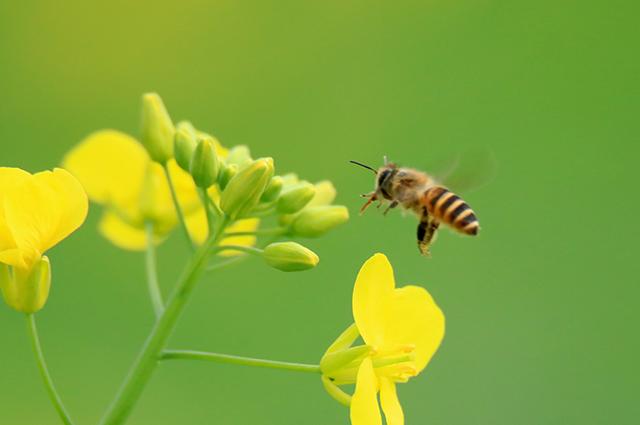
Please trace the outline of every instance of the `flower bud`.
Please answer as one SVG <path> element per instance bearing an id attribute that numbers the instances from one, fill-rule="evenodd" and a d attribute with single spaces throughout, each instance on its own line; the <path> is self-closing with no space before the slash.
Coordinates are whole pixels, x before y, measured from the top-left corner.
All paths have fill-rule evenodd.
<path id="1" fill-rule="evenodd" d="M 221 209 L 232 219 L 245 216 L 257 205 L 274 172 L 273 160 L 270 158 L 263 158 L 254 161 L 243 168 L 229 181 L 224 190 L 221 197 Z"/>
<path id="2" fill-rule="evenodd" d="M 244 145 L 238 145 L 230 149 L 226 158 L 226 162 L 229 164 L 237 164 L 241 168 L 252 161 L 251 155 L 248 147 Z"/>
<path id="3" fill-rule="evenodd" d="M 316 266 L 319 262 L 319 258 L 314 252 L 299 244 L 294 242 L 278 242 L 268 245 L 264 250 L 263 257 L 268 265 L 279 270 L 287 272 L 296 271 L 300 271 L 310 269 Z"/>
<path id="4" fill-rule="evenodd" d="M 306 205 L 309 207 L 314 206 L 327 205 L 331 204 L 334 200 L 336 196 L 336 189 L 330 181 L 326 180 L 325 181 L 321 181 L 315 184 L 315 195 L 311 201 Z"/>
<path id="5" fill-rule="evenodd" d="M 277 198 L 281 191 L 283 186 L 283 180 L 281 176 L 274 176 L 270 181 L 261 198 L 261 202 L 269 202 L 273 201 Z"/>
<path id="6" fill-rule="evenodd" d="M 343 206 L 329 205 L 331 206 L 319 206 L 307 208 L 297 215 L 291 225 L 291 229 L 292 233 L 303 237 L 307 237 L 311 238 L 320 236 L 331 230 L 337 226 L 344 223 L 348 220 L 349 216 L 347 208 Z"/>
<path id="7" fill-rule="evenodd" d="M 278 212 L 282 214 L 292 214 L 298 212 L 308 204 L 314 196 L 316 192 L 316 190 L 314 186 L 308 182 L 303 181 L 285 188 L 278 199 L 276 207 Z"/>
<path id="8" fill-rule="evenodd" d="M 218 158 L 215 152 L 213 141 L 211 138 L 204 138 L 199 141 L 194 153 L 190 168 L 190 172 L 197 186 L 205 189 L 213 185 L 218 180 L 219 166 Z"/>
<path id="9" fill-rule="evenodd" d="M 142 121 L 142 143 L 153 161 L 163 164 L 173 157 L 174 137 L 175 130 L 171 119 L 159 95 L 155 93 L 148 93 L 143 96 Z"/>
<path id="10" fill-rule="evenodd" d="M 177 164 L 185 171 L 189 172 L 191 161 L 197 145 L 196 135 L 195 130 L 191 124 L 187 122 L 182 122 L 177 125 L 174 141 L 174 153 Z"/>
<path id="11" fill-rule="evenodd" d="M 221 168 L 219 172 L 218 181 L 220 189 L 225 190 L 224 189 L 232 178 L 237 174 L 238 170 L 238 164 L 221 164 Z"/>
<path id="12" fill-rule="evenodd" d="M 35 262 L 31 268 L 27 269 L 0 264 L 0 286 L 5 300 L 8 305 L 19 312 L 28 313 L 34 313 L 40 310 L 45 304 L 48 298 L 51 279 L 50 263 L 48 257 L 44 256 Z"/>

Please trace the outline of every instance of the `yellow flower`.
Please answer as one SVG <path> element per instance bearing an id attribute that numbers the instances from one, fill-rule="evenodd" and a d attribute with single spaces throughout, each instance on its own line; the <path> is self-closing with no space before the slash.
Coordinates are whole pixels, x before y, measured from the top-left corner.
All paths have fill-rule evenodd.
<path id="1" fill-rule="evenodd" d="M 345 403 L 349 403 L 349 396 L 336 386 L 355 383 L 355 391 L 350 400 L 350 415 L 352 425 L 382 425 L 382 419 L 378 402 L 378 397 L 388 425 L 404 425 L 404 415 L 396 393 L 396 384 L 406 382 L 425 368 L 439 346 L 444 335 L 444 315 L 424 288 L 416 286 L 395 287 L 392 267 L 384 255 L 376 254 L 365 262 L 357 277 L 353 293 L 352 307 L 355 324 L 346 330 L 329 348 L 322 359 L 323 383 L 331 395 Z M 358 336 L 362 336 L 365 346 L 351 347 Z"/>
<path id="2" fill-rule="evenodd" d="M 70 234 L 84 222 L 88 208 L 87 197 L 79 182 L 69 173 L 62 169 L 40 172 L 32 175 L 22 169 L 1 167 L 0 175 L 0 286 L 7 303 L 16 310 L 30 313 L 39 310 L 45 303 L 48 295 L 50 280 L 50 263 L 44 253 Z"/>
<path id="3" fill-rule="evenodd" d="M 153 224 L 156 243 L 160 243 L 177 224 L 177 217 L 168 184 L 162 166 L 152 160 L 141 144 L 131 136 L 115 130 L 102 130 L 90 135 L 66 155 L 63 161 L 64 166 L 78 178 L 92 201 L 106 206 L 99 225 L 101 233 L 110 241 L 120 248 L 131 250 L 144 250 L 147 243 L 145 225 L 148 221 Z M 167 163 L 193 240 L 198 243 L 204 242 L 208 233 L 206 215 L 199 198 L 196 187 L 190 175 L 179 167 L 173 159 Z M 239 232 L 255 231 L 259 223 L 256 219 L 239 221 L 229 227 L 228 231 Z M 255 245 L 255 236 L 240 236 L 223 240 L 221 244 L 246 245 Z M 228 152 L 213 138 L 217 156 L 225 158 Z M 219 193 L 214 185 L 208 191 L 215 203 L 219 204 Z M 226 255 L 238 254 L 226 251 Z"/>
<path id="4" fill-rule="evenodd" d="M 152 161 L 147 152 L 139 142 L 130 136 L 114 130 L 102 130 L 90 135 L 66 155 L 62 164 L 80 180 L 91 200 L 106 207 L 99 225 L 101 233 L 116 246 L 131 250 L 143 250 L 146 245 L 145 222 L 153 223 L 157 244 L 177 225 L 177 217 L 168 184 L 161 165 Z M 170 160 L 168 166 L 175 185 L 178 199 L 186 215 L 198 210 L 199 202 L 195 186 L 189 174 L 178 167 L 174 160 Z"/>

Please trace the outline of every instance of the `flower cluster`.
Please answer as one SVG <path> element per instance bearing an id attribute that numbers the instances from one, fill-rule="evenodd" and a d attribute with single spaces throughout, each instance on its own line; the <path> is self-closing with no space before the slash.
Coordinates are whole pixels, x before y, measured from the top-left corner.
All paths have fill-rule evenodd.
<path id="1" fill-rule="evenodd" d="M 224 231 L 218 245 L 218 254 L 222 256 L 240 255 L 246 252 L 262 254 L 267 264 L 284 271 L 301 270 L 316 266 L 319 257 L 298 243 L 276 244 L 263 251 L 259 248 L 249 249 L 255 245 L 257 235 L 265 235 L 275 239 L 282 237 L 318 237 L 349 219 L 346 207 L 331 204 L 335 196 L 333 185 L 326 181 L 313 185 L 292 175 L 276 176 L 272 158 L 252 158 L 247 146 L 225 147 L 214 137 L 194 127 L 190 122 L 182 121 L 174 125 L 158 94 L 143 95 L 142 133 L 140 142 L 127 134 L 114 130 L 102 130 L 91 134 L 65 156 L 62 165 L 79 179 L 91 200 L 105 207 L 99 226 L 102 234 L 118 247 L 131 250 L 144 250 L 151 238 L 155 244 L 160 244 L 177 225 L 182 224 L 191 242 L 199 246 L 218 230 Z M 262 226 L 269 217 L 275 217 L 276 226 L 269 228 Z M 224 222 L 224 229 L 217 228 Z"/>

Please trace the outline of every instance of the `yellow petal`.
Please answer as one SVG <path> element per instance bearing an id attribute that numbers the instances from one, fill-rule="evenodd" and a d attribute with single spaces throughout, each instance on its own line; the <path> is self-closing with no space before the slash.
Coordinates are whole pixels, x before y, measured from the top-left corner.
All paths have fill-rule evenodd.
<path id="1" fill-rule="evenodd" d="M 404 416 L 403 411 L 396 393 L 396 384 L 387 378 L 380 378 L 380 404 L 385 415 L 386 423 L 388 425 L 404 425 Z"/>
<path id="2" fill-rule="evenodd" d="M 198 245 L 202 245 L 208 237 L 208 225 L 206 215 L 204 208 L 199 208 L 199 209 L 185 217 L 185 222 L 190 234 L 192 240 Z"/>
<path id="3" fill-rule="evenodd" d="M 115 213 L 110 211 L 105 211 L 99 223 L 99 229 L 103 236 L 120 248 L 128 250 L 144 250 L 146 247 L 147 239 L 144 227 L 132 226 Z"/>
<path id="4" fill-rule="evenodd" d="M 390 316 L 392 298 L 395 285 L 392 267 L 384 254 L 376 254 L 365 262 L 357 276 L 353 293 L 352 305 L 355 322 L 365 343 L 379 349 L 385 348 L 385 331 L 387 322 L 394 319 Z"/>
<path id="5" fill-rule="evenodd" d="M 444 315 L 431 296 L 424 288 L 416 286 L 406 286 L 395 290 L 390 317 L 384 332 L 385 344 L 387 348 L 410 345 L 415 345 L 415 359 L 414 364 L 418 373 L 424 369 L 437 350 L 444 336 L 445 328 L 445 320 Z"/>
<path id="6" fill-rule="evenodd" d="M 177 222 L 177 217 L 174 203 L 164 170 L 158 163 L 150 163 L 144 186 L 144 190 L 141 199 L 142 215 L 151 219 L 163 227 L 173 227 Z M 200 208 L 200 203 L 196 188 L 190 175 L 180 168 L 173 159 L 168 162 L 168 167 L 181 208 L 184 214 L 188 215 Z"/>
<path id="7" fill-rule="evenodd" d="M 378 382 L 374 370 L 372 362 L 370 358 L 366 358 L 361 364 L 358 371 L 355 391 L 352 397 L 350 409 L 351 425 L 382 425 L 382 419 L 377 400 Z"/>
<path id="8" fill-rule="evenodd" d="M 38 253 L 37 257 L 66 237 L 83 223 L 87 213 L 87 200 L 86 195 L 77 180 L 66 171 L 61 169 L 56 169 L 52 172 L 48 171 L 38 173 L 25 179 L 22 183 L 4 188 L 4 214 L 7 226 L 11 229 L 17 248 L 21 250 L 32 250 Z"/>
<path id="9" fill-rule="evenodd" d="M 259 225 L 259 219 L 255 218 L 248 219 L 239 220 L 227 228 L 227 232 L 252 232 L 256 231 Z M 255 245 L 256 241 L 256 237 L 251 235 L 247 236 L 235 236 L 224 238 L 220 243 L 221 246 L 230 245 L 235 245 L 251 247 Z M 220 253 L 221 256 L 234 256 L 243 254 L 242 252 L 238 251 L 227 250 Z"/>
<path id="10" fill-rule="evenodd" d="M 50 212 L 56 211 L 57 215 L 56 219 L 57 223 L 56 227 L 47 232 L 47 238 L 43 243 L 42 252 L 48 250 L 81 226 L 86 218 L 88 210 L 88 201 L 87 196 L 83 188 L 76 178 L 72 176 L 69 172 L 63 169 L 56 168 L 51 172 L 47 171 L 38 173 L 33 176 L 38 184 L 51 188 L 53 191 L 55 206 L 50 207 Z"/>
<path id="11" fill-rule="evenodd" d="M 63 166 L 79 179 L 92 201 L 105 204 L 114 204 L 119 208 L 128 207 L 133 203 L 137 202 L 142 189 L 146 167 L 150 160 L 148 155 L 140 143 L 133 138 L 123 133 L 113 130 L 102 130 L 88 136 L 66 155 L 63 161 Z"/>
<path id="12" fill-rule="evenodd" d="M 17 248 L 11 229 L 7 226 L 4 210 L 4 202 L 3 200 L 6 194 L 4 188 L 7 188 L 22 184 L 22 182 L 29 178 L 30 174 L 18 168 L 0 167 L 0 188 L 3 188 L 0 191 L 0 252 L 7 249 Z M 1 259 L 0 262 L 4 262 Z"/>

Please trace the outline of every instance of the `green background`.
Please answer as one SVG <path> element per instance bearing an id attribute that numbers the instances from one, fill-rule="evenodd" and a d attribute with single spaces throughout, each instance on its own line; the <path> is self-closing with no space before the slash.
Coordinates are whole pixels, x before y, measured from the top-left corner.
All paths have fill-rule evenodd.
<path id="1" fill-rule="evenodd" d="M 306 362 L 317 361 L 328 344 L 351 321 L 350 296 L 355 275 L 362 262 L 377 250 L 387 254 L 395 267 L 398 284 L 417 283 L 427 287 L 447 315 L 447 337 L 426 372 L 399 388 L 408 424 L 636 424 L 638 419 L 638 306 L 637 185 L 640 79 L 638 20 L 640 8 L 630 1 L 253 1 L 109 2 L 1 0 L 0 7 L 0 163 L 35 171 L 56 166 L 66 151 L 93 130 L 109 127 L 137 134 L 140 94 L 158 90 L 175 119 L 187 118 L 218 136 L 226 145 L 249 144 L 256 156 L 274 156 L 279 172 L 296 171 L 309 180 L 332 179 L 353 216 L 348 224 L 322 239 L 304 242 L 321 255 L 321 266 L 309 272 L 287 274 L 267 269 L 257 260 L 204 278 L 173 336 L 171 346 Z M 142 254 L 117 250 L 96 233 L 100 207 L 93 207 L 84 228 L 50 252 L 55 278 L 49 302 L 38 318 L 49 364 L 63 398 L 79 424 L 95 423 L 114 393 L 153 322 L 145 286 Z M 162 364 L 131 417 L 130 424 L 347 424 L 348 411 L 326 396 L 316 376 L 192 362 Z M 346 163 L 351 158 L 378 165 L 385 154 L 402 164 L 425 168 L 438 158 L 475 149 L 488 149 L 497 159 L 497 174 L 490 184 L 466 196 L 482 221 L 482 234 L 473 240 L 442 231 L 429 261 L 419 256 L 415 244 L 415 219 L 395 211 L 385 218 L 374 210 L 359 218 L 360 194 L 372 188 L 372 176 Z M 0 424 L 57 424 L 38 375 L 20 315 L 0 305 Z M 179 233 L 159 249 L 162 284 L 167 291 L 188 256 Z"/>

